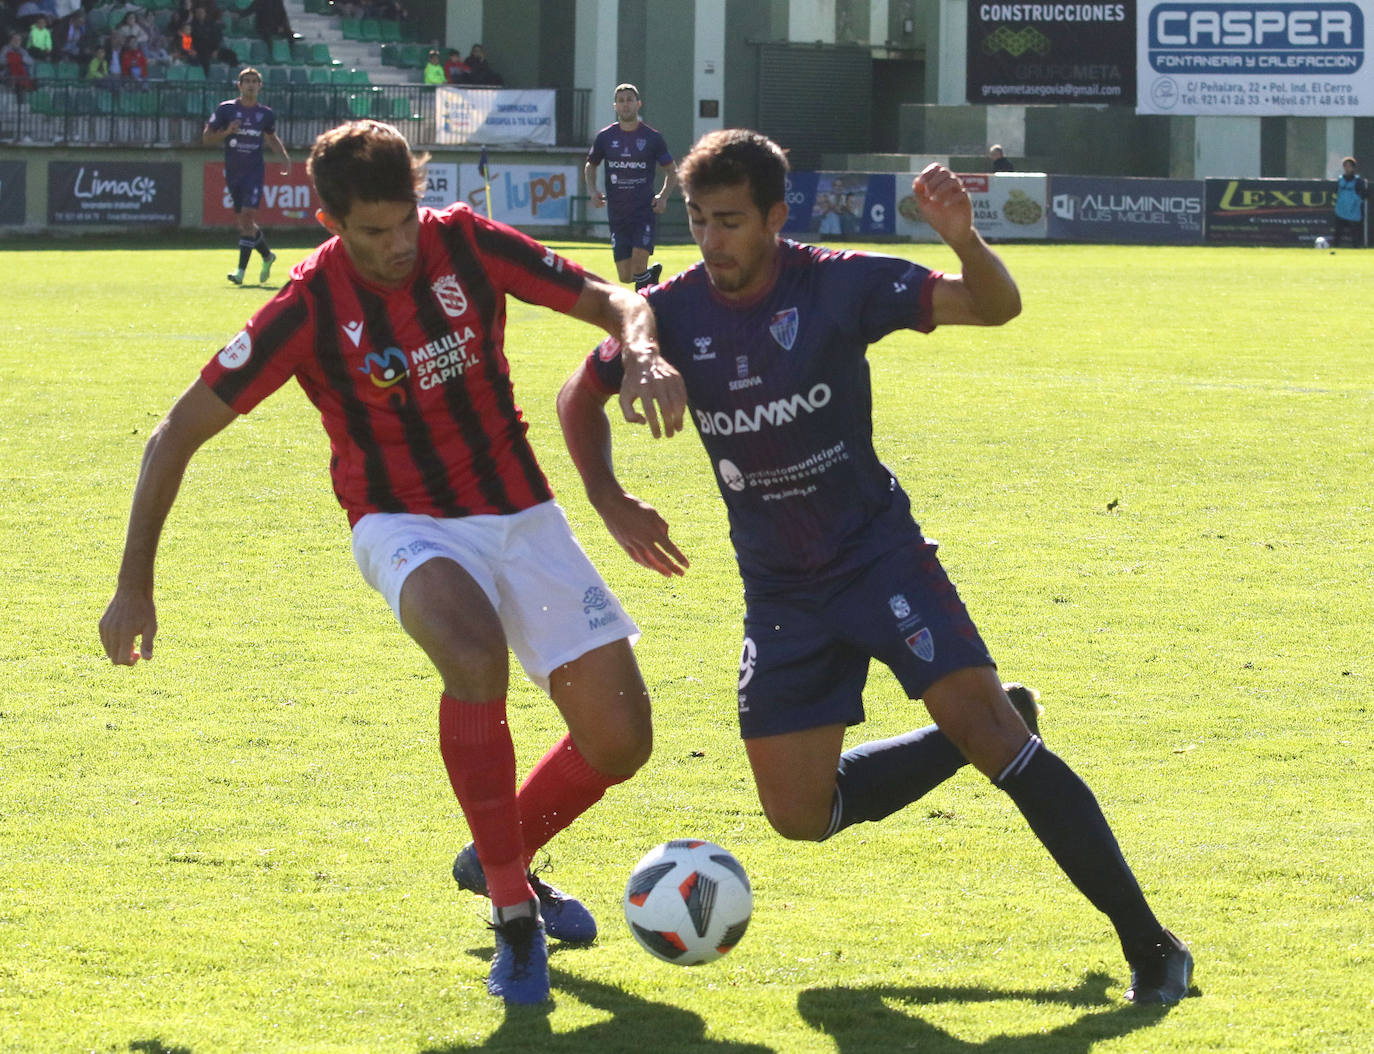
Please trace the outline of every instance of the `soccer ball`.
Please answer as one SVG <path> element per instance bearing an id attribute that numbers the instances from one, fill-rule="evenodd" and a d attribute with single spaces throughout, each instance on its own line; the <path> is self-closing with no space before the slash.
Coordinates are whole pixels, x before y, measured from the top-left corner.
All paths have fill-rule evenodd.
<path id="1" fill-rule="evenodd" d="M 753 898 L 748 876 L 734 855 L 716 844 L 694 839 L 677 839 L 655 847 L 640 860 L 630 875 L 623 902 L 626 921 L 639 944 L 653 955 L 671 964 L 692 965 L 713 961 L 728 953 L 743 937 L 752 914 Z"/>
<path id="2" fill-rule="evenodd" d="M 1314 247 L 1319 250 L 1324 250 L 1329 248 L 1330 244 L 1327 238 L 1323 236 L 1318 236 L 1315 240 Z"/>

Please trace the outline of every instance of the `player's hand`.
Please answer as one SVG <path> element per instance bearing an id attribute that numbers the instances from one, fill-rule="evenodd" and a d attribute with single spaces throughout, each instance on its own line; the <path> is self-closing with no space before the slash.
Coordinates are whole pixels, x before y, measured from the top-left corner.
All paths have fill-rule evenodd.
<path id="1" fill-rule="evenodd" d="M 607 501 L 597 504 L 597 509 L 613 538 L 634 561 L 667 577 L 683 575 L 689 566 L 689 561 L 670 539 L 667 523 L 653 507 L 632 495 L 621 492 Z"/>
<path id="2" fill-rule="evenodd" d="M 229 124 L 225 130 L 227 134 L 233 134 L 241 130 L 241 125 L 239 119 L 234 119 Z"/>
<path id="3" fill-rule="evenodd" d="M 668 202 L 666 196 L 655 196 L 653 200 L 653 211 L 657 214 L 663 214 L 666 210 Z"/>
<path id="4" fill-rule="evenodd" d="M 133 666 L 140 658 L 152 660 L 154 639 L 158 629 L 155 606 L 151 594 L 121 589 L 116 592 L 99 623 L 99 630 L 105 654 L 114 664 Z M 135 650 L 135 641 L 141 637 L 141 647 Z"/>
<path id="5" fill-rule="evenodd" d="M 590 196 L 593 207 L 600 209 L 605 207 L 605 197 L 603 193 L 597 190 L 591 192 Z"/>
<path id="6" fill-rule="evenodd" d="M 649 344 L 636 349 L 626 346 L 621 349 L 625 372 L 618 399 L 625 419 L 629 423 L 647 423 L 653 437 L 671 436 L 682 429 L 686 405 L 685 385 L 679 372 L 659 354 L 656 346 Z M 637 401 L 642 408 L 642 413 L 634 408 Z"/>
<path id="7" fill-rule="evenodd" d="M 942 165 L 930 164 L 913 180 L 912 192 L 916 196 L 922 217 L 946 243 L 956 248 L 970 237 L 973 231 L 972 201 L 958 176 Z"/>

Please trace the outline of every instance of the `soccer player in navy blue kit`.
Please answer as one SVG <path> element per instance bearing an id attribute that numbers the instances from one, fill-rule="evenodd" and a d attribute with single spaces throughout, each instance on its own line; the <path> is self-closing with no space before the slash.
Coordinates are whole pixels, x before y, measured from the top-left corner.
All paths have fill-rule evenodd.
<path id="1" fill-rule="evenodd" d="M 737 129 L 708 134 L 685 157 L 679 173 L 702 262 L 645 293 L 656 313 L 662 354 L 684 377 L 692 417 L 716 473 L 744 586 L 746 610 L 738 695 L 739 722 L 765 816 L 779 833 L 793 839 L 822 840 L 855 823 L 880 819 L 908 805 L 970 762 L 1011 798 L 1067 876 L 1114 923 L 1133 974 L 1125 998 L 1138 1003 L 1175 1003 L 1188 992 L 1193 961 L 1186 945 L 1156 921 L 1090 789 L 1027 725 L 1008 699 L 986 646 L 916 521 L 905 492 L 874 452 L 867 347 L 903 327 L 927 333 L 939 324 L 1001 325 L 1020 313 L 1020 294 L 1010 273 L 973 227 L 970 197 L 956 175 L 932 164 L 912 182 L 924 218 L 959 257 L 962 274 L 944 274 L 895 257 L 824 249 L 783 240 L 787 162 L 779 147 L 760 134 Z M 614 474 L 605 401 L 620 389 L 619 348 L 608 340 L 568 379 L 558 400 L 565 438 L 592 503 L 617 541 L 638 562 L 669 576 L 688 566 L 656 510 L 624 491 Z M 890 667 L 910 697 L 923 699 L 936 725 L 843 750 L 845 729 L 863 720 L 862 692 L 872 658 Z"/>
<path id="2" fill-rule="evenodd" d="M 239 98 L 220 103 L 206 124 L 202 138 L 208 144 L 225 143 L 225 180 L 236 218 L 239 236 L 239 257 L 237 269 L 226 276 L 230 282 L 241 286 L 253 250 L 257 250 L 263 259 L 258 282 L 267 283 L 275 257 L 256 221 L 256 215 L 261 199 L 265 175 L 263 140 L 271 144 L 282 160 L 282 176 L 290 175 L 290 158 L 275 130 L 275 115 L 271 108 L 258 102 L 263 80 L 258 70 L 247 66 L 238 76 Z"/>
<path id="3" fill-rule="evenodd" d="M 617 121 L 598 132 L 585 160 L 584 176 L 593 207 L 607 208 L 613 255 L 621 283 L 633 281 L 637 290 L 656 283 L 661 272 L 661 265 L 648 266 L 655 244 L 657 216 L 663 213 L 676 179 L 673 159 L 661 134 L 638 118 L 642 102 L 636 85 L 623 83 L 614 90 L 614 105 Z M 606 169 L 606 193 L 597 188 L 596 169 L 604 160 Z M 664 183 L 655 194 L 656 168 L 663 169 Z"/>

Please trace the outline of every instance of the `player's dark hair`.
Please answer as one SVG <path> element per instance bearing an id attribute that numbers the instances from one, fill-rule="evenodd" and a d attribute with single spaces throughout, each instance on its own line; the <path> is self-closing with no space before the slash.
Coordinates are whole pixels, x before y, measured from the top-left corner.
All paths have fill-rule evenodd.
<path id="1" fill-rule="evenodd" d="M 403 135 L 393 126 L 374 120 L 361 120 L 347 123 L 323 133 L 316 139 L 307 162 L 307 170 L 324 210 L 337 219 L 345 220 L 355 201 L 374 202 L 417 202 L 425 191 L 428 154 L 414 155 Z"/>
<path id="2" fill-rule="evenodd" d="M 688 197 L 709 189 L 748 183 L 753 202 L 765 217 L 775 204 L 785 200 L 787 175 L 790 169 L 785 153 L 775 142 L 760 133 L 745 129 L 725 129 L 708 133 L 694 145 L 679 166 L 679 178 Z"/>

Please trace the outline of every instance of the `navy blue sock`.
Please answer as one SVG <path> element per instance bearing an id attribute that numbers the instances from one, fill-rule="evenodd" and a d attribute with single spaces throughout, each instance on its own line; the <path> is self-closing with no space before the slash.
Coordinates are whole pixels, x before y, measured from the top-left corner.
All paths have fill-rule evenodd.
<path id="1" fill-rule="evenodd" d="M 831 823 L 822 840 L 855 823 L 882 819 L 915 801 L 955 774 L 967 762 L 962 754 L 936 726 L 930 725 L 896 737 L 863 744 L 843 753 L 840 757 Z"/>
<path id="2" fill-rule="evenodd" d="M 1162 928 L 1147 903 L 1091 790 L 1064 762 L 1033 735 L 1019 754 L 993 782 L 1011 798 L 1062 870 L 1096 908 L 1106 914 L 1116 928 L 1129 961 L 1134 951 L 1158 942 Z"/>
<path id="3" fill-rule="evenodd" d="M 253 248 L 257 250 L 265 260 L 270 254 L 270 250 L 263 231 L 259 227 L 254 243 Z"/>
<path id="4" fill-rule="evenodd" d="M 238 270 L 242 271 L 246 269 L 248 263 L 251 257 L 255 242 L 253 238 L 239 238 L 239 259 Z"/>

